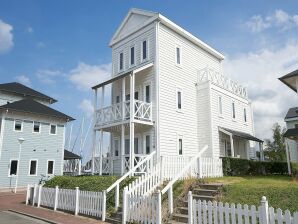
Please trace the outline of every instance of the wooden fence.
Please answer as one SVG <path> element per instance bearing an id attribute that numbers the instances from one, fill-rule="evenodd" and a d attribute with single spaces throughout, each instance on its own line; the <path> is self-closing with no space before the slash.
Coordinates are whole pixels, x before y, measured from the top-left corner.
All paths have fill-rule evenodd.
<path id="1" fill-rule="evenodd" d="M 275 210 L 274 208 L 268 206 L 268 202 L 266 197 L 262 197 L 261 204 L 257 207 L 253 205 L 252 206 L 237 204 L 238 205 L 219 202 L 214 201 L 214 202 L 209 201 L 193 200 L 192 194 L 193 193 L 189 192 L 188 197 L 188 224 L 224 224 L 222 223 L 230 224 L 294 224 L 298 224 L 298 212 L 294 213 L 292 217 L 291 213 L 287 210 L 284 212 L 280 209 Z"/>

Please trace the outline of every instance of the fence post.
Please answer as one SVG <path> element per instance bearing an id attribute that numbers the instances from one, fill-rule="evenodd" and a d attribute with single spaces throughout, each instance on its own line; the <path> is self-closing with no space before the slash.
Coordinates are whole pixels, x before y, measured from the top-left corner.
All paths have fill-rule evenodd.
<path id="1" fill-rule="evenodd" d="M 193 222 L 193 200 L 192 191 L 189 191 L 188 194 L 188 224 L 192 224 Z"/>
<path id="2" fill-rule="evenodd" d="M 32 202 L 32 206 L 34 206 L 36 198 L 36 195 L 37 191 L 36 193 L 37 189 L 37 184 L 34 185 L 33 197 Z"/>
<path id="3" fill-rule="evenodd" d="M 269 217 L 268 202 L 265 196 L 263 196 L 261 200 L 261 224 L 269 224 Z"/>
<path id="4" fill-rule="evenodd" d="M 116 185 L 115 194 L 115 209 L 117 212 L 119 205 L 119 184 Z"/>
<path id="5" fill-rule="evenodd" d="M 173 192 L 172 185 L 168 190 L 168 199 L 169 213 L 172 214 L 173 214 Z"/>
<path id="6" fill-rule="evenodd" d="M 78 215 L 79 211 L 79 195 L 80 191 L 79 193 L 79 187 L 76 187 L 75 202 L 75 215 Z"/>
<path id="7" fill-rule="evenodd" d="M 158 190 L 157 195 L 157 200 L 158 198 L 157 205 L 157 224 L 161 224 L 162 222 L 162 214 L 161 199 L 161 194 L 160 190 Z"/>
<path id="8" fill-rule="evenodd" d="M 198 164 L 199 174 L 199 178 L 202 178 L 203 177 L 202 172 L 202 160 L 200 156 L 198 159 Z"/>
<path id="9" fill-rule="evenodd" d="M 43 185 L 39 185 L 38 198 L 37 207 L 40 207 L 41 200 L 42 186 Z"/>
<path id="10" fill-rule="evenodd" d="M 29 201 L 30 195 L 30 186 L 28 183 L 27 188 L 26 200 L 26 204 L 27 206 Z"/>
<path id="11" fill-rule="evenodd" d="M 122 209 L 122 224 L 126 224 L 127 214 L 127 187 L 125 187 L 123 192 L 123 196 Z"/>
<path id="12" fill-rule="evenodd" d="M 58 186 L 55 187 L 55 191 L 54 206 L 54 211 L 56 211 L 58 206 L 58 198 L 59 190 Z"/>
<path id="13" fill-rule="evenodd" d="M 102 193 L 102 221 L 105 221 L 106 215 L 106 191 L 105 189 Z"/>

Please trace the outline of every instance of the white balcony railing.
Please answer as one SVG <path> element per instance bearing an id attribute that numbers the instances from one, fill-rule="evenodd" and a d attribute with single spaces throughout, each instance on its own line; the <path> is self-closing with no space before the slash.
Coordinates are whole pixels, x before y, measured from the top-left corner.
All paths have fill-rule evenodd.
<path id="1" fill-rule="evenodd" d="M 117 103 L 110 106 L 99 109 L 96 112 L 96 122 L 95 126 L 102 126 L 122 121 L 123 120 L 128 120 L 130 117 L 130 101 L 124 101 L 126 102 Z M 143 101 L 138 100 L 134 100 L 134 109 L 135 107 L 134 115 L 134 119 L 150 122 L 152 121 L 152 103 L 148 103 Z M 124 106 L 124 119 L 122 114 L 122 112 Z"/>

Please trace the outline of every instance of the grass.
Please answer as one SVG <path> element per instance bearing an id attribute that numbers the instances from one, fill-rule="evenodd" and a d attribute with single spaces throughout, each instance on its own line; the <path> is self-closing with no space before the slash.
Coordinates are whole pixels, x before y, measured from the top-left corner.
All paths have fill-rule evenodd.
<path id="1" fill-rule="evenodd" d="M 231 203 L 239 203 L 243 205 L 246 204 L 260 206 L 260 201 L 262 196 L 266 196 L 270 206 L 284 210 L 289 209 L 291 212 L 298 211 L 298 182 L 291 177 L 283 176 L 243 176 L 241 177 L 234 177 L 212 178 L 204 180 L 207 182 L 216 182 L 225 184 L 222 194 L 221 201 Z"/>

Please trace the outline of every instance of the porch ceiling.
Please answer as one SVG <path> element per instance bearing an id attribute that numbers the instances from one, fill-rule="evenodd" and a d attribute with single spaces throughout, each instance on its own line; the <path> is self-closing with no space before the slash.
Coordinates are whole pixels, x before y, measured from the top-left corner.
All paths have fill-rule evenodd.
<path id="1" fill-rule="evenodd" d="M 285 132 L 284 137 L 294 140 L 298 140 L 298 128 L 293 128 L 295 129 L 289 129 Z"/>
<path id="2" fill-rule="evenodd" d="M 261 140 L 247 133 L 237 131 L 233 130 L 227 128 L 219 127 L 219 131 L 226 133 L 227 132 L 233 136 L 249 140 L 262 143 L 264 141 L 262 140 Z"/>
<path id="3" fill-rule="evenodd" d="M 278 79 L 294 91 L 297 92 L 298 87 L 297 85 L 297 81 L 296 81 L 298 77 L 298 69 Z"/>

